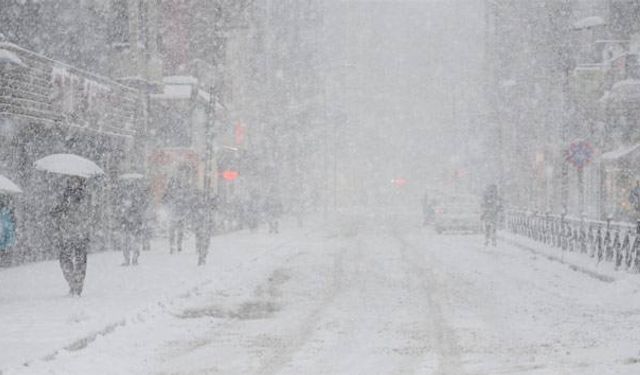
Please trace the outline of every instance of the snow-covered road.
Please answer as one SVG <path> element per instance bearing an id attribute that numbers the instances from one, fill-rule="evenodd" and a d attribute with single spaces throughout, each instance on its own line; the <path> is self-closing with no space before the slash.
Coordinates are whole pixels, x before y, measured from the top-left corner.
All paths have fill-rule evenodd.
<path id="1" fill-rule="evenodd" d="M 8 374 L 430 374 L 454 375 L 479 374 L 640 374 L 640 279 L 637 275 L 608 283 L 508 245 L 485 249 L 476 235 L 436 235 L 416 225 L 417 219 L 398 217 L 375 218 L 348 217 L 332 228 L 285 234 L 273 243 L 255 242 L 256 249 L 234 264 L 227 262 L 212 268 L 212 276 L 158 309 L 143 312 L 120 327 L 77 350 L 62 350 L 53 359 L 36 361 L 28 367 L 14 368 Z"/>

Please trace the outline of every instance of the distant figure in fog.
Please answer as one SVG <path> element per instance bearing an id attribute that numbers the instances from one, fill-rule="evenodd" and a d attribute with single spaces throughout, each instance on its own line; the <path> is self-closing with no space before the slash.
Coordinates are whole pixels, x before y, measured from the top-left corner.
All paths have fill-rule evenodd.
<path id="1" fill-rule="evenodd" d="M 260 201 L 261 200 L 259 194 L 256 192 L 252 192 L 249 197 L 244 206 L 244 210 L 243 214 L 244 220 L 247 225 L 248 229 L 252 232 L 256 231 L 259 225 L 261 212 Z"/>
<path id="2" fill-rule="evenodd" d="M 423 225 L 424 226 L 430 224 L 433 218 L 434 211 L 433 208 L 433 202 L 429 200 L 429 196 L 428 192 L 425 191 L 422 200 Z"/>
<path id="3" fill-rule="evenodd" d="M 0 252 L 6 252 L 15 245 L 16 239 L 16 220 L 13 207 L 10 198 L 5 195 L 0 195 Z"/>
<path id="4" fill-rule="evenodd" d="M 191 208 L 191 191 L 188 181 L 184 178 L 175 177 L 170 180 L 163 200 L 167 207 L 169 212 L 169 231 L 170 253 L 178 252 L 182 251 L 184 232 L 186 221 Z"/>
<path id="5" fill-rule="evenodd" d="M 122 191 L 120 193 L 120 201 L 118 213 L 118 220 L 122 237 L 122 241 L 124 260 L 123 266 L 138 265 L 138 261 L 140 254 L 140 250 L 143 245 L 143 239 L 145 222 L 147 219 L 148 201 L 142 186 L 142 181 L 135 180 L 124 183 Z"/>
<path id="6" fill-rule="evenodd" d="M 633 208 L 639 219 L 640 219 L 640 180 L 636 180 L 636 184 L 634 188 L 632 189 L 631 189 L 628 200 L 630 204 Z"/>
<path id="7" fill-rule="evenodd" d="M 279 233 L 279 219 L 282 214 L 283 210 L 283 206 L 278 194 L 274 191 L 272 191 L 265 200 L 264 205 L 264 210 L 265 218 L 268 224 L 269 229 L 269 233 L 273 233 L 275 234 Z"/>
<path id="8" fill-rule="evenodd" d="M 493 184 L 488 186 L 483 195 L 482 208 L 482 220 L 484 224 L 485 236 L 485 246 L 488 246 L 490 241 L 493 246 L 497 246 L 497 228 L 498 220 L 502 207 L 498 193 L 497 185 Z"/>
<path id="9" fill-rule="evenodd" d="M 301 229 L 304 225 L 304 221 L 307 209 L 307 200 L 304 195 L 300 195 L 293 199 L 295 200 L 292 203 L 292 212 L 296 219 L 297 225 Z"/>
<path id="10" fill-rule="evenodd" d="M 55 226 L 55 243 L 59 253 L 59 259 L 63 274 L 70 287 L 70 295 L 80 296 L 82 292 L 86 273 L 88 248 L 90 243 L 90 209 L 89 202 L 86 192 L 86 185 L 85 180 L 79 177 L 70 177 L 60 202 L 54 208 L 51 213 Z"/>

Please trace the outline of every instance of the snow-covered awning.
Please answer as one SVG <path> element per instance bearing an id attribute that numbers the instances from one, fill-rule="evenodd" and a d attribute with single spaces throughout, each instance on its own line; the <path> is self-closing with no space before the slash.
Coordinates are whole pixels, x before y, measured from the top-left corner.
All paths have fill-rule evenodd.
<path id="1" fill-rule="evenodd" d="M 606 25 L 605 21 L 602 17 L 598 16 L 590 16 L 581 19 L 577 21 L 573 24 L 573 28 L 576 29 L 583 29 L 600 26 Z"/>
<path id="2" fill-rule="evenodd" d="M 192 85 L 197 85 L 198 83 L 198 79 L 192 76 L 184 75 L 175 75 L 173 76 L 167 76 L 163 78 L 163 82 L 167 84 Z"/>
<path id="3" fill-rule="evenodd" d="M 164 85 L 162 93 L 158 94 L 152 94 L 151 97 L 153 99 L 178 100 L 183 99 L 190 99 L 192 94 L 192 85 L 187 85 L 179 84 L 177 85 Z"/>
<path id="4" fill-rule="evenodd" d="M 23 67 L 27 67 L 27 66 L 20 58 L 17 54 L 11 51 L 4 49 L 0 48 L 0 64 L 8 64 L 15 65 Z"/>
<path id="5" fill-rule="evenodd" d="M 12 181 L 6 177 L 2 175 L 0 175 L 0 193 L 17 194 L 22 193 L 22 190 Z"/>
<path id="6" fill-rule="evenodd" d="M 632 145 L 621 147 L 621 148 L 604 153 L 600 158 L 604 161 L 613 161 L 618 160 L 625 157 L 629 155 L 640 148 L 640 143 Z"/>
<path id="7" fill-rule="evenodd" d="M 619 101 L 631 101 L 640 100 L 640 80 L 634 79 L 626 79 L 618 82 L 613 85 L 606 99 L 610 101 L 610 100 Z"/>
<path id="8" fill-rule="evenodd" d="M 58 174 L 87 178 L 95 176 L 104 175 L 104 171 L 96 164 L 90 160 L 74 154 L 53 154 L 42 158 L 34 162 L 34 165 L 37 170 Z"/>

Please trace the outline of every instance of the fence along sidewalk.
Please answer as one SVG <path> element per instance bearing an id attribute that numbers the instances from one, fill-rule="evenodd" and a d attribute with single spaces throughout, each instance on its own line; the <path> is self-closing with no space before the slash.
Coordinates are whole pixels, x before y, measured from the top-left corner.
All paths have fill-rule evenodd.
<path id="1" fill-rule="evenodd" d="M 592 258 L 596 259 L 597 263 L 604 262 L 613 262 L 616 270 L 624 270 L 632 272 L 640 272 L 640 223 L 637 227 L 629 223 L 615 222 L 610 219 L 605 221 L 595 220 L 590 220 L 563 215 L 541 214 L 536 212 L 517 210 L 509 210 L 506 214 L 506 225 L 508 230 L 515 234 L 525 236 L 531 239 L 557 248 L 563 251 L 581 253 Z"/>

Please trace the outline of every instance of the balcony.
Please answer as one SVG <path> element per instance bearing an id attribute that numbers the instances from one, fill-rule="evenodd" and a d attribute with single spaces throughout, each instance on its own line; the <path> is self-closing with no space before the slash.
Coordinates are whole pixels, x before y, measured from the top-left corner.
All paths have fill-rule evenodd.
<path id="1" fill-rule="evenodd" d="M 0 52 L 18 58 L 21 64 L 0 64 L 0 116 L 9 117 L 19 117 L 38 123 L 58 124 L 103 133 L 124 136 L 134 136 L 137 130 L 136 113 L 140 107 L 138 91 L 107 78 L 92 74 L 27 50 L 10 43 L 0 43 Z"/>

